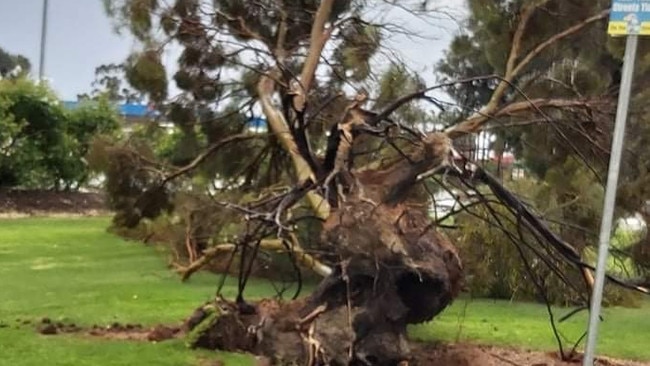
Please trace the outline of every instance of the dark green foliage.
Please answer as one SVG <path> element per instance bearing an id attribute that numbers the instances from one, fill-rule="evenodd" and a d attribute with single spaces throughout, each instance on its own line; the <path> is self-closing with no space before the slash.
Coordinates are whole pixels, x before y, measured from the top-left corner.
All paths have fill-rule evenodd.
<path id="1" fill-rule="evenodd" d="M 169 7 L 150 14 L 153 24 L 160 24 L 164 34 L 159 40 L 151 35 L 143 47 L 156 50 L 132 56 L 127 69 L 128 82 L 157 102 L 165 100 L 166 81 L 169 77 L 183 93 L 164 106 L 165 115 L 175 126 L 171 134 L 140 135 L 140 145 L 114 147 L 115 162 L 108 184 L 117 185 L 109 190 L 119 205 L 118 224 L 132 225 L 174 207 L 166 232 L 183 233 L 187 213 L 202 210 L 188 201 L 209 201 L 205 189 L 235 200 L 253 192 L 256 197 L 293 182 L 288 154 L 273 136 L 240 141 L 223 146 L 196 167 L 176 179 L 169 191 L 149 193 L 161 195 L 148 210 L 134 198 L 159 185 L 162 179 L 223 139 L 246 132 L 246 123 L 259 109 L 257 86 L 262 75 L 273 76 L 275 103 L 289 109 L 286 98 L 303 67 L 310 44 L 310 33 L 319 1 L 214 1 L 210 5 L 192 0 L 171 1 Z M 595 127 L 585 115 L 557 109 L 547 112 L 562 124 L 496 130 L 495 148 L 501 152 L 512 152 L 537 180 L 521 193 L 540 195 L 532 198 L 551 219 L 593 230 L 598 220 L 601 191 L 592 170 L 583 169 L 580 152 L 598 173 L 603 171 L 603 151 L 593 150 L 592 140 L 606 141 L 611 125 L 604 117 Z M 308 139 L 313 150 L 323 152 L 326 133 L 339 119 L 350 101 L 337 95 L 344 89 L 370 86 L 370 97 L 375 103 L 366 107 L 379 111 L 400 96 L 424 87 L 422 78 L 398 64 L 391 64 L 383 75 L 370 69 L 370 59 L 378 54 L 386 29 L 363 19 L 364 11 L 372 3 L 361 1 L 336 1 L 331 20 L 341 21 L 319 62 L 319 71 L 307 98 Z M 542 52 L 512 81 L 532 98 L 566 98 L 601 95 L 618 82 L 615 70 L 620 64 L 609 56 L 607 38 L 597 31 L 598 23 Z M 455 38 L 445 60 L 437 68 L 443 81 L 494 74 L 503 74 L 522 6 L 532 2 L 471 0 L 468 32 Z M 485 296 L 540 300 L 539 293 L 526 271 L 515 246 L 489 226 L 464 215 L 457 220 L 466 229 L 459 238 L 471 277 L 471 287 Z M 603 1 L 570 1 L 550 0 L 532 16 L 521 45 L 520 58 L 543 41 L 606 6 Z M 391 117 L 408 127 L 427 122 L 454 123 L 488 103 L 498 81 L 478 80 L 472 83 L 456 84 L 446 89 L 461 107 L 449 109 L 435 119 L 417 103 L 410 103 Z M 576 304 L 582 300 L 537 259 L 533 271 L 548 290 L 551 302 Z M 357 143 L 358 166 L 384 159 L 389 153 L 377 151 L 377 139 Z M 167 75 L 159 57 L 167 44 L 175 44 L 181 47 L 176 74 Z M 569 227 L 553 226 L 580 250 L 591 245 L 593 236 Z M 307 222 L 299 228 L 301 244 L 318 250 L 319 223 Z M 511 87 L 497 103 L 504 105 L 526 99 Z M 553 262 L 569 273 L 568 283 L 582 286 L 578 272 L 557 260 Z M 521 123 L 537 115 L 525 114 L 503 117 L 498 123 Z M 205 222 L 215 221 L 208 236 L 214 237 L 223 217 L 206 215 Z M 127 150 L 142 151 L 149 161 L 136 160 Z M 286 122 L 293 123 L 291 112 L 285 111 Z M 183 196 L 191 189 L 193 199 Z M 535 257 L 527 250 L 526 259 Z M 517 232 L 513 224 L 507 229 Z M 116 3 L 130 4 L 131 0 Z"/>
<path id="2" fill-rule="evenodd" d="M 133 228 L 138 225 L 142 219 L 156 217 L 172 208 L 171 198 L 168 189 L 160 185 L 160 177 L 156 172 L 156 166 L 149 162 L 155 157 L 145 142 L 132 139 L 128 146 L 121 146 L 117 145 L 109 139 L 99 138 L 93 141 L 88 157 L 90 165 L 93 170 L 103 172 L 106 177 L 105 185 L 108 196 L 108 204 L 116 213 L 113 220 L 117 227 Z"/>
<path id="3" fill-rule="evenodd" d="M 186 17 L 191 14 L 195 13 L 198 8 L 199 4 L 197 0 L 175 0 L 174 4 L 172 8 L 175 14 L 181 17 Z"/>
<path id="4" fill-rule="evenodd" d="M 133 55 L 127 60 L 126 71 L 126 77 L 129 82 L 136 90 L 147 93 L 153 101 L 161 101 L 165 99 L 167 95 L 167 81 L 165 68 L 160 58 L 160 54 L 156 51 L 149 50 L 137 55 Z"/>
<path id="5" fill-rule="evenodd" d="M 132 89 L 125 80 L 126 65 L 122 63 L 118 64 L 111 63 L 98 66 L 95 70 L 95 79 L 92 84 L 94 90 L 89 94 L 82 94 L 78 96 L 78 100 L 91 100 L 106 99 L 111 102 L 130 103 L 141 103 L 144 99 L 143 93 Z"/>
<path id="6" fill-rule="evenodd" d="M 183 128 L 183 126 L 192 126 L 194 123 L 196 117 L 193 109 L 178 102 L 170 104 L 169 108 L 168 117 L 173 121 L 180 127 Z"/>
<path id="7" fill-rule="evenodd" d="M 221 11 L 215 17 L 215 24 L 224 29 L 229 29 L 238 39 L 247 41 L 258 37 L 271 49 L 275 48 L 277 34 L 274 29 L 283 19 L 286 23 L 287 34 L 291 36 L 285 41 L 285 50 L 295 49 L 300 42 L 304 41 L 308 38 L 316 11 L 320 2 L 311 0 L 299 2 L 291 1 L 273 1 L 265 0 L 254 3 L 234 0 L 220 0 L 215 2 L 215 8 Z M 334 7 L 330 19 L 336 19 L 350 8 L 352 1 L 344 0 L 339 0 Z M 246 21 L 240 23 L 240 18 Z"/>
<path id="8" fill-rule="evenodd" d="M 483 48 L 479 45 L 468 35 L 461 35 L 454 38 L 451 43 L 450 48 L 446 54 L 446 58 L 438 64 L 438 70 L 441 75 L 441 81 L 446 82 L 468 78 L 483 76 L 492 74 L 494 70 L 488 62 Z M 478 108 L 487 103 L 495 87 L 494 81 L 488 80 L 480 80 L 468 84 L 464 86 L 460 85 L 447 88 L 447 91 L 463 109 L 464 115 L 469 113 L 474 108 Z"/>
<path id="9" fill-rule="evenodd" d="M 152 22 L 151 13 L 157 9 L 157 0 L 135 0 L 130 2 L 128 12 L 130 18 L 131 30 L 133 34 L 142 39 L 145 39 L 152 26 Z"/>
<path id="10" fill-rule="evenodd" d="M 44 87 L 35 85 L 30 81 L 24 79 L 0 81 L 0 139 L 2 146 L 0 153 L 0 186 L 16 187 L 67 189 L 77 188 L 87 182 L 89 175 L 84 160 L 91 139 L 98 134 L 113 134 L 118 126 L 118 115 L 106 102 L 85 106 L 73 111 L 65 111 L 51 92 Z"/>
<path id="11" fill-rule="evenodd" d="M 90 143 L 93 137 L 97 135 L 112 135 L 117 131 L 120 126 L 116 110 L 112 105 L 105 100 L 100 100 L 99 102 L 93 103 L 83 103 L 75 110 L 68 113 L 68 131 L 80 144 L 81 155 L 85 156 L 88 151 Z"/>
<path id="12" fill-rule="evenodd" d="M 167 10 L 162 14 L 161 19 L 161 26 L 166 35 L 170 35 L 177 30 L 177 22 L 172 11 L 171 10 Z"/>
<path id="13" fill-rule="evenodd" d="M 512 81 L 519 90 L 508 87 L 503 98 L 491 101 L 501 107 L 535 98 L 608 101 L 587 112 L 568 108 L 546 109 L 543 115 L 536 110 L 502 117 L 492 121 L 494 126 L 508 126 L 491 130 L 496 137 L 491 147 L 496 151 L 513 153 L 535 183 L 521 192 L 554 225 L 554 229 L 564 239 L 586 255 L 594 250 L 600 223 L 604 179 L 606 175 L 617 87 L 620 80 L 622 41 L 607 37 L 605 19 L 555 43 L 536 56 Z M 445 58 L 438 66 L 439 77 L 444 81 L 496 74 L 504 75 L 516 31 L 525 8 L 537 3 L 533 1 L 499 1 L 471 0 L 469 4 L 468 32 L 455 37 Z M 572 1 L 550 0 L 542 3 L 533 13 L 523 33 L 515 64 L 540 44 L 572 26 L 609 7 L 609 2 L 584 0 Z M 640 211 L 648 197 L 645 193 L 645 172 L 643 155 L 647 145 L 640 110 L 632 110 L 627 147 L 628 158 L 624 159 L 623 184 L 619 191 L 617 217 Z M 445 115 L 447 124 L 455 123 L 490 102 L 498 81 L 478 80 L 471 83 L 453 85 L 447 89 L 460 108 Z M 514 286 L 526 274 L 513 264 L 505 278 L 501 272 L 494 278 L 488 274 L 506 267 L 507 263 L 495 263 L 494 267 L 482 266 L 481 255 L 501 259 L 500 250 L 495 248 L 493 257 L 485 253 L 478 254 L 470 268 L 478 270 L 476 289 L 487 289 L 491 286 L 479 281 L 494 281 L 495 293 L 513 294 Z M 646 43 L 641 46 L 636 84 L 640 96 L 646 88 L 648 77 L 646 56 L 650 49 Z M 473 243 L 503 242 L 505 238 L 493 239 L 494 234 L 486 228 L 477 234 L 475 221 L 470 224 L 459 222 L 471 234 Z M 553 298 L 566 300 L 563 287 L 554 285 L 549 288 Z M 638 106 L 647 105 L 645 98 L 638 96 Z M 612 302 L 622 301 L 620 297 L 610 294 Z M 474 254 L 467 251 L 464 258 L 471 260 Z M 506 183 L 511 187 L 518 187 L 513 183 Z"/>
<path id="14" fill-rule="evenodd" d="M 29 60 L 25 57 L 21 55 L 15 55 L 10 53 L 6 51 L 0 47 L 0 76 L 3 76 L 8 73 L 12 71 L 15 67 L 20 66 L 22 69 L 22 73 L 28 73 L 31 68 L 31 64 Z"/>
<path id="15" fill-rule="evenodd" d="M 549 97 L 549 90 L 553 90 L 554 97 L 571 95 L 575 97 L 577 91 L 581 96 L 598 95 L 615 80 L 611 77 L 620 65 L 612 62 L 606 50 L 608 38 L 603 30 L 605 26 L 604 20 L 554 44 L 540 54 L 522 70 L 520 76 L 513 82 L 531 97 Z M 437 66 L 442 79 L 447 81 L 495 74 L 504 76 L 507 59 L 510 53 L 513 38 L 524 7 L 536 3 L 527 1 L 493 1 L 474 0 L 469 2 L 471 12 L 468 22 L 469 33 L 455 37 L 445 59 Z M 541 43 L 590 16 L 606 8 L 608 4 L 602 1 L 552 1 L 546 2 L 534 12 L 525 30 L 519 50 L 519 60 Z M 477 108 L 487 103 L 497 83 L 493 79 L 451 86 L 448 90 L 462 108 Z M 521 100 L 521 96 L 512 89 L 507 93 L 506 101 Z M 576 85 L 577 89 L 572 89 L 573 81 L 577 83 L 595 83 L 599 85 Z M 579 75 L 583 71 L 590 75 Z M 571 79 L 567 82 L 569 74 Z"/>
<path id="16" fill-rule="evenodd" d="M 193 0 L 176 0 L 165 4 L 147 0 L 105 0 L 105 8 L 118 27 L 128 30 L 141 40 L 146 51 L 131 55 L 125 65 L 125 74 L 129 84 L 158 104 L 177 129 L 165 140 L 164 156 L 156 155 L 156 159 L 164 165 L 180 166 L 189 162 L 208 146 L 232 135 L 244 132 L 246 123 L 251 114 L 249 109 L 256 97 L 258 78 L 270 69 L 268 56 L 273 54 L 280 62 L 283 73 L 276 88 L 281 94 L 286 92 L 286 85 L 301 72 L 314 18 L 320 2 L 267 1 L 249 2 L 224 0 L 214 1 L 210 5 Z M 257 140 L 228 145 L 207 159 L 191 173 L 207 183 L 215 179 L 236 180 L 243 177 L 245 189 L 282 183 L 277 180 L 286 178 L 287 155 L 273 137 L 265 141 Z M 377 51 L 382 38 L 380 27 L 353 19 L 342 23 L 342 31 L 336 33 L 336 52 L 341 55 L 340 72 L 352 72 L 354 80 L 361 81 L 369 76 L 368 61 Z M 174 43 L 181 46 L 177 72 L 168 76 L 160 58 L 165 46 Z M 358 15 L 365 4 L 351 1 L 335 1 L 329 21 L 340 20 L 343 16 Z M 168 78 L 184 93 L 181 97 L 162 105 L 167 96 Z M 321 132 L 329 130 L 332 119 L 317 118 L 310 122 L 310 129 Z M 322 133 L 313 136 L 313 146 L 322 146 L 324 139 Z M 341 83 L 339 79 L 324 80 L 314 90 L 328 87 L 327 83 Z M 313 108 L 323 101 L 319 95 L 313 95 Z M 163 29 L 164 35 L 158 39 L 157 24 Z"/>
<path id="17" fill-rule="evenodd" d="M 183 90 L 187 91 L 191 90 L 194 86 L 194 81 L 190 72 L 186 70 L 180 69 L 175 73 L 173 78 L 176 83 L 177 87 Z"/>
<path id="18" fill-rule="evenodd" d="M 516 220 L 506 208 L 492 204 L 493 209 L 512 236 L 511 238 L 495 226 L 496 222 L 491 212 L 485 208 L 473 209 L 474 214 L 487 219 L 487 222 L 473 215 L 463 214 L 456 217 L 456 222 L 464 226 L 461 232 L 451 232 L 460 251 L 466 270 L 466 284 L 472 296 L 514 300 L 545 301 L 534 281 L 543 287 L 549 301 L 554 304 L 564 306 L 585 305 L 585 298 L 580 296 L 580 292 L 584 293 L 585 285 L 582 277 L 576 267 L 551 256 L 546 256 L 546 260 L 563 273 L 568 284 L 562 281 L 538 256 L 534 254 L 526 243 L 533 243 L 532 248 L 541 248 L 525 229 L 517 228 Z M 594 223 L 599 222 L 598 212 L 602 201 L 602 190 L 592 185 L 594 192 L 585 191 L 582 185 L 589 177 L 582 167 L 571 171 L 572 164 L 566 164 L 564 176 L 552 179 L 561 179 L 567 184 L 562 186 L 565 192 L 555 192 L 552 187 L 560 182 L 553 181 L 542 183 L 526 180 L 511 182 L 510 188 L 522 195 L 532 206 L 537 207 L 550 221 L 552 229 L 557 232 L 571 244 L 582 251 L 589 244 L 596 241 L 595 233 L 588 233 L 564 224 L 577 218 L 582 218 L 584 227 L 593 227 Z M 636 306 L 639 302 L 639 295 L 613 286 L 607 286 L 604 303 L 610 305 Z M 522 260 L 520 249 L 526 260 Z M 591 256 L 588 260 L 592 261 L 596 258 Z M 519 237 L 519 233 L 523 233 L 523 239 Z M 589 223 L 587 217 L 592 218 Z M 525 261 L 530 265 L 528 269 Z"/>
<path id="19" fill-rule="evenodd" d="M 342 42 L 339 47 L 335 52 L 335 60 L 339 62 L 341 66 L 341 71 L 350 70 L 351 73 L 349 79 L 356 81 L 361 81 L 367 78 L 370 73 L 370 69 L 369 60 L 377 51 L 380 45 L 381 39 L 381 33 L 377 26 L 353 22 L 349 22 L 351 23 L 341 31 Z"/>
<path id="20" fill-rule="evenodd" d="M 418 75 L 408 70 L 405 65 L 397 64 L 392 64 L 380 78 L 377 98 L 373 107 L 376 110 L 381 110 L 403 96 L 423 89 L 426 87 L 424 80 Z M 412 102 L 401 108 L 391 117 L 400 121 L 401 123 L 412 126 L 419 124 L 430 122 L 430 116 L 427 116 L 427 112 L 422 107 L 422 105 Z"/>

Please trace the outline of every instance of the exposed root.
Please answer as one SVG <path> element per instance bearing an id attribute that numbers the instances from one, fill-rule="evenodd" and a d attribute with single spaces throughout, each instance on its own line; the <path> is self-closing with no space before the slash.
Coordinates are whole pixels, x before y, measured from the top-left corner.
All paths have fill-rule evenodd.
<path id="1" fill-rule="evenodd" d="M 309 328 L 306 336 L 301 334 L 301 336 L 307 345 L 308 349 L 308 353 L 307 366 L 313 366 L 317 365 L 319 358 L 322 354 L 322 348 L 321 344 L 314 336 L 314 328 L 316 324 L 312 323 Z"/>
<path id="2" fill-rule="evenodd" d="M 302 329 L 305 324 L 310 323 L 321 314 L 327 310 L 327 306 L 325 305 L 320 305 L 310 313 L 303 317 L 298 321 L 298 329 Z"/>

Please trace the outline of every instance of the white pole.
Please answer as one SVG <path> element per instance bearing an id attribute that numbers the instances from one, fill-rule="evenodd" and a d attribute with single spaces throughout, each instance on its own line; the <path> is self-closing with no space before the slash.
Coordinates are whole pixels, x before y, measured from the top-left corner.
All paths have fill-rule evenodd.
<path id="1" fill-rule="evenodd" d="M 594 289 L 592 294 L 587 343 L 582 366 L 593 366 L 599 324 L 608 252 L 610 241 L 620 166 L 629 103 L 638 41 L 638 35 L 629 35 L 627 37 L 616 118 L 608 172 L 607 182 L 599 240 L 599 246 Z"/>
<path id="2" fill-rule="evenodd" d="M 45 58 L 46 39 L 47 25 L 48 0 L 43 0 L 42 24 L 41 34 L 40 49 L 39 72 L 39 81 L 42 81 L 44 76 Z"/>

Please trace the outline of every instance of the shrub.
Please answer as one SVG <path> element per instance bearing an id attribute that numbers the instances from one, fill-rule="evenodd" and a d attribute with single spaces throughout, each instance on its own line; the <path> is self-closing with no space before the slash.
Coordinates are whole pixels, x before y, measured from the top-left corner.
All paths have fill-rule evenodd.
<path id="1" fill-rule="evenodd" d="M 93 135 L 102 133 L 109 134 L 115 133 L 119 125 L 117 113 L 104 101 L 94 106 L 83 106 L 80 110 L 70 111 L 64 110 L 54 94 L 45 85 L 38 85 L 25 78 L 0 80 L 0 185 L 7 187 L 59 189 L 75 189 L 86 183 L 90 177 L 84 158 Z"/>

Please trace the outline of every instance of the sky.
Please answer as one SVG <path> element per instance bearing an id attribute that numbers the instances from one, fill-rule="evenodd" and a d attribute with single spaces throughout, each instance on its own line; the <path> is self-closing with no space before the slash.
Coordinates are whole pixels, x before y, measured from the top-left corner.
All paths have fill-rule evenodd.
<path id="1" fill-rule="evenodd" d="M 130 36 L 116 34 L 113 30 L 110 21 L 104 13 L 101 0 L 49 0 L 46 39 L 44 76 L 50 80 L 50 84 L 63 100 L 76 100 L 76 95 L 90 91 L 95 69 L 98 65 L 123 61 L 137 45 Z M 459 30 L 458 25 L 449 19 L 437 19 L 426 22 L 414 20 L 401 11 L 397 10 L 388 14 L 377 15 L 377 17 L 388 17 L 403 25 L 416 30 L 420 37 L 413 38 L 397 35 L 389 40 L 391 47 L 398 49 L 405 62 L 413 69 L 420 72 L 428 84 L 433 84 L 435 80 L 432 67 L 441 58 L 454 33 Z M 0 47 L 13 54 L 22 54 L 32 62 L 32 74 L 37 75 L 39 67 L 40 44 L 43 4 L 43 0 L 0 0 Z M 446 0 L 446 10 L 460 11 L 465 0 Z M 172 69 L 173 60 L 170 56 L 166 61 Z"/>

